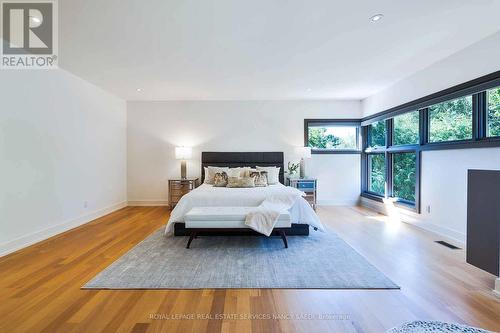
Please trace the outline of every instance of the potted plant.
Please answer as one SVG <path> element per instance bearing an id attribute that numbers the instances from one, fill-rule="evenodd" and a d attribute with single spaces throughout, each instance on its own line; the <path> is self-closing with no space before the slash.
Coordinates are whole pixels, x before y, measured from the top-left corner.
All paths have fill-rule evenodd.
<path id="1" fill-rule="evenodd" d="M 288 173 L 291 178 L 296 177 L 298 174 L 299 169 L 300 165 L 301 164 L 297 163 L 288 162 Z"/>

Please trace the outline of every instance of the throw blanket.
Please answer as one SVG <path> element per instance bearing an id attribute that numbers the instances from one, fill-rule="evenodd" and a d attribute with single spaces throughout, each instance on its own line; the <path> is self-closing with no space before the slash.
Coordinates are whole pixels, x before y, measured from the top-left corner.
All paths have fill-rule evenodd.
<path id="1" fill-rule="evenodd" d="M 281 194 L 279 195 L 273 195 L 269 197 L 253 210 L 246 216 L 245 224 L 250 228 L 258 232 L 269 237 L 279 217 L 283 213 L 288 213 L 288 211 L 294 204 L 297 199 L 297 196 L 293 194 Z"/>
<path id="2" fill-rule="evenodd" d="M 286 194 L 284 195 L 292 194 L 296 196 L 295 204 L 289 210 L 293 224 L 301 223 L 309 225 L 323 231 L 324 227 L 317 215 L 306 200 L 302 197 L 303 193 L 297 189 L 279 184 L 265 187 L 247 188 L 233 188 L 217 187 L 207 184 L 203 184 L 182 197 L 180 201 L 171 212 L 169 220 L 165 229 L 165 235 L 173 235 L 174 223 L 184 223 L 184 217 L 193 207 L 253 207 L 257 208 L 263 201 L 272 196 Z"/>

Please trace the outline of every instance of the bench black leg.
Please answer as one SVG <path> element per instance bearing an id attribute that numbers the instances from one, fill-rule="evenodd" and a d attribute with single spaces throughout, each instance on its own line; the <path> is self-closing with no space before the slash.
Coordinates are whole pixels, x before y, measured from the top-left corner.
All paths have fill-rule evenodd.
<path id="1" fill-rule="evenodd" d="M 279 233 L 284 243 L 286 249 L 287 247 L 288 249 L 288 245 L 286 236 L 285 231 L 281 230 L 280 229 Z"/>
<path id="2" fill-rule="evenodd" d="M 190 245 L 193 239 L 196 238 L 196 231 L 191 231 L 190 237 L 187 244 L 186 248 L 189 249 L 190 247 Z"/>

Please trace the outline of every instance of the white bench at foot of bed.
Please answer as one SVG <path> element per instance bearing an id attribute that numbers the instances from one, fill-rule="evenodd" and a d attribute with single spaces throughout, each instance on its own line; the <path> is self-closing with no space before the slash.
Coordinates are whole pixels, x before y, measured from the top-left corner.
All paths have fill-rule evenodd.
<path id="1" fill-rule="evenodd" d="M 198 232 L 215 231 L 228 231 L 246 229 L 250 229 L 245 223 L 246 217 L 251 210 L 255 209 L 255 207 L 194 207 L 184 216 L 186 230 L 190 231 L 190 237 L 186 247 L 189 248 L 192 241 L 196 237 Z M 286 249 L 288 246 L 286 236 L 286 230 L 291 227 L 291 215 L 287 212 L 283 212 L 279 217 L 273 229 L 278 232 L 283 240 Z"/>

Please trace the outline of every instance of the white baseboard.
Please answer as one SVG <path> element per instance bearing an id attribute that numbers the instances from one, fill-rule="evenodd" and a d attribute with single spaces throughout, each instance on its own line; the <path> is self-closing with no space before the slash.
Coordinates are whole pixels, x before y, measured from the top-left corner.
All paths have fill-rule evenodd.
<path id="1" fill-rule="evenodd" d="M 43 230 L 37 231 L 31 234 L 0 244 L 0 257 L 4 256 L 8 254 L 41 241 L 45 240 L 56 235 L 92 221 L 98 218 L 123 208 L 127 206 L 127 202 L 124 201 L 92 212 Z"/>
<path id="2" fill-rule="evenodd" d="M 441 227 L 441 226 L 423 221 L 413 222 L 415 221 L 402 221 L 415 226 L 422 229 L 433 233 L 437 235 L 445 237 L 451 240 L 458 245 L 464 246 L 466 242 L 466 235 L 450 229 Z"/>
<path id="3" fill-rule="evenodd" d="M 402 222 L 413 225 L 419 228 L 437 235 L 448 239 L 461 246 L 465 245 L 466 239 L 466 235 L 462 233 L 431 223 L 427 222 L 421 215 L 404 209 L 397 209 L 397 210 Z M 381 203 L 370 199 L 362 198 L 361 205 L 374 210 L 380 213 L 385 215 L 389 215 L 388 209 Z"/>
<path id="4" fill-rule="evenodd" d="M 359 204 L 359 200 L 341 200 L 343 201 L 337 200 L 317 200 L 318 207 L 319 206 L 355 206 Z"/>
<path id="5" fill-rule="evenodd" d="M 133 201 L 128 201 L 128 206 L 168 206 L 168 201 L 164 200 L 131 200 Z"/>

